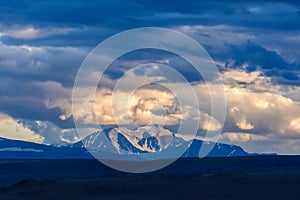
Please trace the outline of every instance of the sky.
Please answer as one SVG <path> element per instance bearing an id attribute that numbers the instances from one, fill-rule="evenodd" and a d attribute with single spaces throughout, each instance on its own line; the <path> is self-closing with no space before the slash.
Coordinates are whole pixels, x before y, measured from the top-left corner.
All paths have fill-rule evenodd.
<path id="1" fill-rule="evenodd" d="M 289 154 L 300 154 L 300 4 L 296 1 L 239 1 L 208 1 L 155 1 L 133 0 L 115 1 L 111 0 L 91 1 L 76 0 L 72 1 L 38 1 L 32 0 L 16 1 L 2 0 L 0 4 L 0 137 L 24 140 L 47 144 L 61 145 L 71 143 L 79 140 L 74 124 L 74 117 L 72 113 L 72 90 L 77 71 L 84 59 L 94 47 L 109 37 L 126 30 L 143 27 L 161 27 L 173 29 L 189 36 L 201 44 L 216 63 L 222 78 L 227 99 L 227 113 L 225 122 L 219 142 L 239 145 L 249 152 Z M 170 65 L 183 74 L 195 90 L 200 91 L 198 95 L 202 122 L 199 126 L 199 130 L 216 130 L 221 127 L 216 119 L 210 126 L 209 104 L 205 84 L 185 60 L 167 52 L 148 50 L 125 55 L 111 65 L 97 93 L 97 101 L 94 102 L 97 118 L 101 124 L 115 124 L 109 105 L 115 80 L 127 74 L 129 82 L 131 73 L 124 73 L 134 64 L 152 62 Z M 184 115 L 188 119 L 193 118 L 192 108 L 187 114 L 179 112 L 174 95 L 163 88 L 140 88 L 135 94 L 130 112 L 136 123 L 141 124 L 149 123 L 149 110 L 156 111 L 154 107 L 149 108 L 149 104 L 160 104 L 166 112 L 163 119 L 157 118 L 153 120 L 162 121 L 167 125 L 176 125 Z M 134 72 L 136 78 L 145 78 L 156 71 L 155 78 L 161 78 L 155 64 Z M 89 115 L 82 110 L 80 119 L 89 125 Z M 152 96 L 142 102 L 138 100 L 141 96 L 145 96 L 150 89 Z M 127 94 L 125 89 L 116 94 L 120 96 Z M 79 105 L 90 102 L 88 98 Z M 174 83 L 183 88 L 182 83 Z M 95 127 L 90 127 L 91 133 Z"/>

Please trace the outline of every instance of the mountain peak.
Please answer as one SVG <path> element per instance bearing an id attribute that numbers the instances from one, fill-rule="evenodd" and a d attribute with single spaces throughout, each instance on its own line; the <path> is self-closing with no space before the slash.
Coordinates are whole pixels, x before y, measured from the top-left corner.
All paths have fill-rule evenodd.
<path id="1" fill-rule="evenodd" d="M 168 130 L 157 126 L 156 127 L 146 126 L 135 130 L 131 130 L 122 128 L 107 128 L 93 133 L 82 140 L 70 146 L 63 146 L 57 147 L 49 145 L 37 144 L 36 143 L 0 138 L 0 158 L 37 159 L 55 159 L 78 158 L 92 158 L 89 152 L 104 152 L 111 160 L 111 155 L 114 154 L 121 155 L 121 158 L 128 158 L 145 153 L 153 153 L 155 159 L 155 153 L 159 153 L 167 151 L 171 153 L 177 149 L 187 146 L 189 148 L 183 153 L 182 157 L 198 157 L 200 151 L 203 145 L 210 145 L 212 142 L 204 142 L 200 140 L 186 141 L 180 137 Z M 207 156 L 210 157 L 220 157 L 245 156 L 249 155 L 239 146 L 216 143 L 212 150 Z"/>
<path id="2" fill-rule="evenodd" d="M 96 132 L 88 136 L 82 140 L 83 146 L 87 148 L 92 150 L 111 151 L 123 154 L 126 152 L 130 154 L 142 153 L 159 152 L 167 148 L 171 143 L 174 138 L 174 134 L 168 130 L 157 126 L 147 126 L 132 130 L 123 127 L 113 128 L 107 128 Z"/>
<path id="3" fill-rule="evenodd" d="M 76 144 L 86 148 L 91 151 L 96 151 L 106 152 L 125 155 L 137 155 L 143 153 L 158 153 L 163 151 L 167 149 L 175 148 L 179 148 L 184 146 L 188 146 L 188 148 L 182 156 L 185 157 L 198 157 L 200 150 L 203 145 L 209 145 L 211 142 L 205 142 L 196 139 L 192 141 L 187 141 L 168 130 L 158 126 L 143 126 L 145 127 L 140 127 L 134 130 L 122 127 L 114 128 L 107 128 L 96 132 L 84 138 L 81 142 Z M 238 146 L 216 143 L 214 147 L 208 156 L 213 157 L 243 156 L 248 155 L 242 148 Z"/>

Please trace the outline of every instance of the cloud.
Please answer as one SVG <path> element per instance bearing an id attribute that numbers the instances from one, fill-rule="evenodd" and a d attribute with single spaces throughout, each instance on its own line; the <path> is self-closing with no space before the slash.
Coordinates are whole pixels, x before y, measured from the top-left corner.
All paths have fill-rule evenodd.
<path id="1" fill-rule="evenodd" d="M 0 137 L 2 137 L 12 139 L 21 140 L 39 143 L 43 143 L 44 142 L 44 138 L 43 137 L 24 126 L 18 121 L 7 115 L 2 113 L 0 113 Z"/>
<path id="2" fill-rule="evenodd" d="M 247 119 L 242 119 L 244 120 L 237 120 L 236 125 L 237 126 L 242 130 L 250 130 L 254 128 L 254 126 L 250 123 L 245 120 Z"/>
<path id="3" fill-rule="evenodd" d="M 297 117 L 300 108 L 297 102 L 288 97 L 294 91 L 298 91 L 299 87 L 283 86 L 273 83 L 271 78 L 265 76 L 260 72 L 248 72 L 244 70 L 232 70 L 223 71 L 223 76 L 228 103 L 228 123 L 226 127 L 235 129 L 267 133 L 271 131 L 277 131 L 282 133 L 298 135 L 298 132 L 290 133 L 286 129 L 291 120 Z M 156 108 L 155 105 L 160 105 L 169 114 L 168 110 L 175 111 L 175 102 L 171 93 L 159 90 L 155 89 L 144 89 L 134 95 L 129 106 L 128 110 L 127 103 L 120 100 L 129 100 L 128 96 L 133 95 L 129 92 L 121 91 L 115 93 L 119 102 L 114 102 L 113 106 L 120 108 L 118 117 L 122 118 L 123 121 L 127 118 L 120 113 L 124 113 L 131 112 L 132 117 L 140 117 L 134 121 L 145 122 L 150 120 L 150 110 L 161 109 L 158 107 Z M 113 123 L 112 102 L 113 91 L 110 89 L 101 89 L 97 95 L 96 107 L 101 123 Z M 192 85 L 197 94 L 198 98 L 202 102 L 199 102 L 200 110 L 209 114 L 210 106 L 210 98 L 205 84 L 200 83 Z M 184 86 L 180 83 L 170 83 L 183 90 Z M 90 102 L 94 97 L 87 97 L 84 102 Z M 56 106 L 60 105 L 64 105 L 64 103 L 57 103 Z M 130 79 L 137 81 L 138 77 Z M 129 85 L 135 84 L 132 82 L 126 83 Z M 173 118 L 175 115 L 166 115 Z M 167 121 L 172 122 L 170 117 Z M 126 88 L 125 84 L 122 88 Z M 234 130 L 226 130 L 231 132 Z M 278 117 L 280 115 L 282 119 Z M 178 117 L 182 118 L 183 116 Z"/>
<path id="4" fill-rule="evenodd" d="M 64 129 L 60 128 L 52 123 L 47 121 L 43 121 L 25 120 L 20 120 L 19 123 L 23 125 L 24 128 L 33 132 L 43 138 L 43 139 L 42 143 L 46 144 L 57 145 L 64 145 L 74 143 L 80 140 L 80 139 L 75 129 Z"/>
<path id="5" fill-rule="evenodd" d="M 1 37 L 10 37 L 14 39 L 30 40 L 35 39 L 46 38 L 50 36 L 57 35 L 65 35 L 70 33 L 70 32 L 74 30 L 73 28 L 54 27 L 50 27 L 38 28 L 31 26 L 21 26 L 5 27 L 1 27 L 0 25 L 0 32 L 2 28 L 2 30 L 5 32 L 2 32 Z"/>
<path id="6" fill-rule="evenodd" d="M 271 31 L 246 27 L 239 27 L 224 25 L 209 26 L 199 25 L 193 26 L 179 26 L 174 28 L 189 35 L 194 38 L 207 48 L 206 49 L 219 66 L 221 70 L 231 68 L 238 68 L 247 69 L 247 71 L 261 71 L 266 76 L 272 77 L 274 81 L 280 84 L 300 85 L 299 73 L 298 71 L 300 61 L 297 41 L 292 42 L 288 39 L 299 34 L 298 31 L 292 32 L 288 32 L 284 29 L 276 31 Z"/>
<path id="7" fill-rule="evenodd" d="M 289 124 L 288 126 L 289 130 L 293 131 L 294 132 L 300 133 L 300 118 L 295 118 L 297 119 L 292 119 Z"/>
<path id="8" fill-rule="evenodd" d="M 17 25 L 21 25 L 34 28 L 32 30 L 28 29 L 29 35 L 37 35 L 35 29 L 42 30 L 51 27 L 59 28 L 58 30 L 64 33 L 64 29 L 76 29 L 68 34 L 68 37 L 53 37 L 52 34 L 47 37 L 34 37 L 34 42 L 32 37 L 27 37 L 30 41 L 17 41 L 17 38 L 13 39 L 7 38 L 6 43 L 23 45 L 29 42 L 35 45 L 41 45 L 48 46 L 52 44 L 57 45 L 62 42 L 68 46 L 79 45 L 92 47 L 96 45 L 101 41 L 108 37 L 121 31 L 139 27 L 154 26 L 163 27 L 190 26 L 228 26 L 242 28 L 247 28 L 244 30 L 239 30 L 240 35 L 250 33 L 250 36 L 256 29 L 260 33 L 270 30 L 267 35 L 271 32 L 276 32 L 284 30 L 293 31 L 298 31 L 300 26 L 299 19 L 299 4 L 295 2 L 287 2 L 269 1 L 258 4 L 252 1 L 237 4 L 232 1 L 195 2 L 191 2 L 187 5 L 182 6 L 182 2 L 174 0 L 173 5 L 159 1 L 142 1 L 126 0 L 121 2 L 104 0 L 100 2 L 96 1 L 87 5 L 84 1 L 80 0 L 73 1 L 72 3 L 67 2 L 61 3 L 60 1 L 42 2 L 34 0 L 30 0 L 20 6 L 6 1 L 1 2 L 0 7 L 1 11 L 2 26 L 12 29 Z M 81 16 L 77 17 L 78 10 L 80 10 Z M 93 17 L 88 14 L 94 13 Z M 99 26 L 101 30 L 96 30 Z M 233 34 L 238 31 L 232 31 Z"/>
<path id="9" fill-rule="evenodd" d="M 23 2 L 1 1 L 0 46 L 0 111 L 15 122 L 8 126 L 4 122 L 1 126 L 8 130 L 15 126 L 20 128 L 19 120 L 23 121 L 25 131 L 32 139 L 40 131 L 42 140 L 51 143 L 74 141 L 72 130 L 74 128 L 71 101 L 71 91 L 78 68 L 89 51 L 101 41 L 121 31 L 136 27 L 155 26 L 171 28 L 187 34 L 202 44 L 218 65 L 223 75 L 228 101 L 228 113 L 224 130 L 224 141 L 238 143 L 250 150 L 286 152 L 299 152 L 299 111 L 300 94 L 299 51 L 300 17 L 299 13 L 300 3 L 293 2 L 270 1 L 259 3 L 253 1 L 237 4 L 232 1 L 192 2 L 182 6 L 182 2 L 176 1 L 172 3 L 159 1 L 138 1 L 128 0 L 121 2 L 104 0 L 87 3 L 81 0 L 70 2 L 53 1 L 49 2 L 29 0 Z M 201 78 L 184 60 L 166 52 L 150 51 L 142 53 L 132 53 L 113 63 L 101 83 L 107 88 L 106 92 L 99 92 L 99 99 L 88 96 L 75 103 L 81 106 L 80 111 L 82 120 L 87 123 L 93 120 L 91 114 L 86 112 L 87 108 L 99 106 L 98 113 L 105 123 L 114 123 L 108 102 L 116 80 L 121 77 L 131 66 L 152 61 L 170 65 L 186 77 L 196 91 L 199 101 L 200 113 L 189 110 L 190 115 L 183 113 L 177 113 L 177 105 L 172 95 L 160 90 L 150 90 L 154 97 L 150 99 L 145 90 L 135 94 L 130 112 L 135 122 L 141 124 L 154 120 L 168 124 L 176 124 L 182 118 L 186 119 L 199 117 L 203 122 L 198 128 L 215 130 L 221 127 L 217 119 L 211 124 L 209 96 Z M 88 94 L 89 88 L 83 88 L 82 95 Z M 176 87 L 186 91 L 182 84 L 177 83 Z M 129 95 L 125 90 L 117 95 Z M 133 84 L 137 79 L 131 79 L 128 84 Z M 120 117 L 126 122 L 127 118 Z M 54 132 L 52 137 L 50 131 Z M 165 95 L 165 99 L 160 97 Z"/>
<path id="10" fill-rule="evenodd" d="M 0 86 L 2 93 L 0 97 L 0 109 L 7 114 L 16 119 L 20 119 L 37 120 L 43 121 L 45 120 L 50 121 L 61 127 L 66 128 L 70 128 L 74 127 L 73 120 L 68 115 L 68 119 L 63 120 L 59 119 L 59 116 L 63 115 L 64 111 L 60 107 L 56 106 L 52 106 L 49 102 L 53 99 L 67 99 L 67 101 L 70 101 L 71 93 L 71 89 L 63 88 L 60 83 L 50 82 L 27 82 L 21 83 L 17 81 L 16 82 L 1 79 L 0 82 L 7 83 Z M 59 105 L 63 108 L 63 104 Z"/>
<path id="11" fill-rule="evenodd" d="M 209 113 L 209 95 L 206 85 L 202 83 L 199 87 L 194 89 L 200 94 L 204 96 L 198 98 L 208 98 L 208 100 L 205 104 L 201 102 L 201 106 L 200 111 L 193 103 L 190 84 L 178 82 L 167 82 L 162 85 L 158 84 L 148 84 L 153 80 L 164 80 L 163 76 L 149 76 L 152 70 L 148 65 L 143 74 L 135 74 L 136 71 L 132 71 L 118 83 L 120 87 L 114 88 L 115 90 L 105 87 L 98 88 L 95 96 L 91 93 L 94 89 L 89 87 L 79 89 L 78 94 L 81 95 L 73 98 L 73 112 L 71 102 L 66 98 L 54 98 L 46 102 L 48 108 L 58 107 L 65 112 L 59 117 L 62 119 L 73 117 L 80 123 L 94 127 L 98 122 L 102 125 L 129 124 L 145 125 L 150 124 L 157 124 L 169 126 L 178 125 L 184 120 L 186 122 L 200 120 L 199 129 L 206 130 L 220 130 L 221 126 L 218 120 L 211 117 Z M 176 91 L 180 93 L 181 99 L 179 103 Z M 75 116 L 71 115 L 75 110 Z M 155 66 L 153 69 L 156 70 Z"/>
<path id="12" fill-rule="evenodd" d="M 57 48 L 45 47 L 45 48 L 26 46 L 7 46 L 0 43 L 0 51 L 2 52 L 0 56 L 0 111 L 9 115 L 16 119 L 43 120 L 50 121 L 61 127 L 75 127 L 71 119 L 64 120 L 64 124 L 58 117 L 63 114 L 60 108 L 56 107 L 51 107 L 46 104 L 49 99 L 64 98 L 70 99 L 71 95 L 71 89 L 73 85 L 76 72 L 85 54 L 85 50 L 82 50 L 74 48 Z"/>
<path id="13" fill-rule="evenodd" d="M 253 134 L 246 133 L 230 132 L 226 132 L 222 134 L 222 138 L 219 140 L 224 140 L 228 139 L 231 142 L 236 143 L 234 142 L 245 143 L 251 141 L 256 141 L 267 140 L 267 137 Z"/>
<path id="14" fill-rule="evenodd" d="M 95 124 L 99 122 L 101 124 L 131 124 L 142 125 L 157 124 L 171 126 L 190 122 L 192 124 L 199 120 L 199 129 L 208 130 L 218 130 L 222 127 L 217 119 L 213 119 L 206 110 L 210 110 L 208 108 L 198 109 L 196 96 L 193 96 L 194 91 L 190 83 L 184 80 L 182 77 L 167 70 L 158 64 L 147 64 L 135 68 L 128 71 L 117 81 L 113 79 L 116 83 L 112 84 L 113 88 L 108 88 L 100 84 L 95 97 L 93 93 L 94 89 L 86 86 L 78 89 L 77 95 L 73 99 L 73 109 L 75 120 L 85 124 Z M 61 108 L 60 99 L 56 99 L 53 105 L 63 109 L 67 113 L 71 113 L 70 108 Z M 208 98 L 207 87 L 202 83 L 201 87 L 197 88 L 198 92 L 206 92 Z M 171 76 L 171 79 L 166 78 Z"/>
<path id="15" fill-rule="evenodd" d="M 249 73 L 248 78 L 248 84 L 240 83 L 239 78 L 245 76 L 245 71 L 238 71 L 232 70 L 230 71 L 226 72 L 225 83 L 227 83 L 226 90 L 229 110 L 228 113 L 228 118 L 227 131 L 232 132 L 234 128 L 230 127 L 230 125 L 237 127 L 241 130 L 251 131 L 252 133 L 261 134 L 277 133 L 287 137 L 291 136 L 291 135 L 300 137 L 300 132 L 296 129 L 292 130 L 288 128 L 291 122 L 290 121 L 296 119 L 300 110 L 299 103 L 285 96 L 285 92 L 286 88 L 279 85 L 274 85 L 270 78 L 254 73 Z M 227 75 L 232 73 L 233 76 Z"/>
<path id="16" fill-rule="evenodd" d="M 295 95 L 299 91 L 299 87 L 278 85 L 273 83 L 271 78 L 265 76 L 259 72 L 248 72 L 244 70 L 231 69 L 223 72 L 223 77 L 227 96 L 228 106 L 227 117 L 221 141 L 229 143 L 237 143 L 255 153 L 256 146 L 263 141 L 269 144 L 269 141 L 277 142 L 285 146 L 292 138 L 300 138 L 299 122 L 299 113 L 300 111 L 299 100 Z M 114 109 L 120 109 L 115 113 L 123 124 L 134 122 L 140 125 L 148 124 L 152 122 L 159 123 L 166 125 L 174 125 L 179 123 L 181 119 L 196 120 L 194 110 L 193 108 L 187 109 L 185 113 L 181 113 L 175 97 L 170 91 L 160 89 L 156 87 L 150 88 L 145 87 L 138 90 L 133 94 L 127 91 L 118 91 L 114 94 L 118 101 L 113 102 Z M 115 117 L 112 112 L 112 99 L 113 91 L 107 88 L 103 88 L 98 91 L 96 100 L 92 101 L 93 97 L 86 96 L 81 102 L 77 102 L 81 110 L 83 122 L 88 124 L 93 116 L 88 111 L 84 105 L 87 104 L 95 108 L 96 115 L 100 123 L 105 124 L 115 124 Z M 48 109 L 59 108 L 62 112 L 56 118 L 61 121 L 72 118 L 72 107 L 70 99 L 70 89 L 64 88 L 61 84 L 54 82 L 38 83 L 40 88 L 46 89 L 49 98 L 44 100 Z M 77 140 L 72 129 L 62 129 L 49 122 L 21 120 L 23 125 L 35 133 L 39 133 L 46 143 L 60 144 Z M 209 112 L 210 108 L 209 95 L 205 83 L 200 83 L 192 85 L 199 99 L 200 114 L 201 122 L 198 129 L 209 130 L 217 130 L 221 127 L 218 121 L 212 121 Z M 288 152 L 289 149 L 284 150 L 277 146 L 270 145 L 262 149 L 265 152 Z M 175 85 L 185 91 L 182 83 L 170 83 Z M 126 100 L 130 95 L 129 108 L 126 102 L 121 101 L 122 99 Z M 253 144 L 250 148 L 247 142 Z M 82 95 L 85 96 L 84 89 Z M 292 95 L 294 99 L 290 98 Z"/>
<path id="17" fill-rule="evenodd" d="M 112 91 L 105 89 L 98 92 L 95 105 L 95 109 L 98 119 L 101 124 L 125 124 L 134 123 L 140 125 L 154 124 L 171 125 L 178 124 L 184 116 L 180 113 L 180 109 L 178 103 L 175 96 L 168 91 L 163 91 L 152 89 L 142 89 L 136 90 L 130 97 L 131 93 L 129 92 L 118 92 L 114 93 L 114 97 L 116 100 L 112 102 Z M 129 102 L 126 101 L 129 99 Z"/>
<path id="18" fill-rule="evenodd" d="M 227 117 L 220 142 L 240 145 L 250 152 L 264 152 L 268 153 L 275 152 L 282 154 L 297 154 L 299 143 L 300 134 L 299 127 L 299 116 L 300 108 L 299 99 L 294 95 L 299 91 L 299 87 L 275 84 L 270 77 L 266 77 L 262 73 L 254 72 L 248 72 L 244 70 L 232 70 L 224 72 L 223 76 L 226 88 L 228 107 Z M 242 78 L 246 81 L 241 81 Z"/>
<path id="19" fill-rule="evenodd" d="M 103 125 L 113 125 L 117 124 L 122 125 L 131 124 L 135 124 L 139 126 L 154 124 L 165 125 L 167 126 L 178 125 L 183 122 L 180 120 L 200 120 L 199 129 L 206 130 L 211 130 L 215 131 L 220 129 L 222 127 L 217 120 L 212 118 L 211 116 L 203 111 L 197 110 L 192 107 L 182 107 L 179 105 L 175 95 L 169 91 L 165 90 L 160 90 L 153 88 L 140 88 L 132 93 L 129 91 L 119 91 L 115 92 L 106 88 L 98 90 L 94 104 L 94 109 L 98 122 Z M 90 113 L 86 113 L 89 110 L 83 109 L 78 111 L 79 121 L 88 124 L 95 121 Z M 84 106 L 75 106 L 76 109 Z M 78 103 L 78 105 L 83 105 L 83 103 Z"/>
<path id="20" fill-rule="evenodd" d="M 74 82 L 74 78 L 79 67 L 84 58 L 88 53 L 85 49 L 81 49 L 68 47 L 37 47 L 24 45 L 22 46 L 11 46 L 5 45 L 0 43 L 0 51 L 3 52 L 0 56 L 0 79 L 7 78 L 5 79 L 13 78 L 16 82 L 16 77 L 21 81 L 52 81 L 59 82 L 65 86 L 72 87 Z"/>

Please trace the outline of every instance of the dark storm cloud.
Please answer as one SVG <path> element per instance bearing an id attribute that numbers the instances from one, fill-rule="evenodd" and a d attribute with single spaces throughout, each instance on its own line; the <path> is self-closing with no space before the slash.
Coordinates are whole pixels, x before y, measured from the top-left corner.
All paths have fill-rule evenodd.
<path id="1" fill-rule="evenodd" d="M 83 0 L 76 0 L 71 2 L 67 1 L 58 1 L 60 0 L 47 1 L 27 0 L 19 2 L 13 2 L 8 0 L 6 1 L 1 1 L 0 6 L 2 11 L 0 16 L 6 24 L 11 25 L 28 23 L 33 23 L 39 26 L 51 25 L 59 23 L 61 25 L 114 25 L 110 23 L 121 24 L 122 21 L 118 20 L 119 16 L 128 16 L 134 9 L 136 13 L 142 12 L 142 7 L 134 1 L 124 1 L 123 3 L 119 3 L 119 1 L 111 1 L 107 0 L 101 1 L 91 1 L 87 2 Z"/>
<path id="2" fill-rule="evenodd" d="M 84 49 L 64 48 L 52 48 L 48 47 L 42 48 L 36 48 L 12 46 L 6 46 L 0 44 L 0 78 L 10 78 L 16 80 L 16 82 L 31 81 L 53 81 L 61 83 L 64 87 L 72 87 L 74 82 L 74 78 L 79 67 L 83 59 L 87 55 L 88 51 Z"/>
<path id="3" fill-rule="evenodd" d="M 191 26 L 198 25 L 213 26 L 217 25 L 235 27 L 243 27 L 243 30 L 231 30 L 235 32 L 244 32 L 251 33 L 255 30 L 254 35 L 264 34 L 265 30 L 282 33 L 300 31 L 300 23 L 299 4 L 292 2 L 268 1 L 264 2 L 246 1 L 235 2 L 211 1 L 207 2 L 201 1 L 147 1 L 137 0 L 113 1 L 109 0 L 95 1 L 85 1 L 81 0 L 69 1 L 38 1 L 33 0 L 17 1 L 5 0 L 0 2 L 0 78 L 1 82 L 0 89 L 0 112 L 4 112 L 16 118 L 35 120 L 47 120 L 61 127 L 72 127 L 71 119 L 62 122 L 58 117 L 64 113 L 57 107 L 50 108 L 45 105 L 45 99 L 60 96 L 50 95 L 48 90 L 34 84 L 39 83 L 55 82 L 66 88 L 72 88 L 77 70 L 84 58 L 93 47 L 108 37 L 126 29 L 148 26 L 155 26 L 176 28 L 185 25 Z M 234 65 L 227 65 L 231 68 L 236 68 L 247 63 L 249 71 L 261 68 L 264 74 L 271 77 L 276 81 L 283 84 L 299 85 L 299 77 L 297 76 L 299 65 L 291 63 L 274 51 L 253 42 L 248 42 L 244 44 L 227 44 L 225 50 L 215 53 L 213 44 L 208 44 L 207 49 L 214 59 L 222 61 L 233 60 Z M 187 67 L 187 63 L 180 58 L 160 53 L 152 54 L 154 60 L 169 59 L 169 63 L 187 77 L 189 81 L 199 81 L 200 78 L 192 67 Z M 148 53 L 131 56 L 123 61 L 117 61 L 108 73 L 110 79 L 116 79 L 123 75 L 123 70 L 128 68 L 130 63 L 143 63 L 151 61 Z M 211 34 L 202 34 L 203 37 L 210 38 Z M 274 39 L 270 39 L 270 43 L 274 43 Z M 38 48 L 29 50 L 33 47 Z"/>
<path id="4" fill-rule="evenodd" d="M 66 128 L 70 127 L 74 127 L 72 119 L 70 118 L 63 121 L 58 118 L 65 113 L 58 107 L 47 107 L 45 103 L 47 99 L 66 97 L 70 97 L 70 94 L 63 91 L 59 91 L 60 87 L 52 89 L 51 87 L 51 83 L 56 83 L 62 87 L 70 88 L 73 86 L 74 78 L 78 67 L 87 52 L 76 49 L 68 48 L 36 48 L 0 45 L 0 111 L 5 113 L 17 119 L 22 119 L 46 121 L 50 121 L 58 126 Z"/>
<path id="5" fill-rule="evenodd" d="M 177 25 L 181 23 L 186 24 L 205 24 L 209 25 L 224 24 L 234 25 L 257 26 L 272 28 L 280 28 L 299 29 L 299 18 L 299 9 L 295 9 L 291 6 L 296 3 L 267 2 L 259 3 L 244 1 L 237 3 L 234 1 L 211 1 L 207 2 L 201 1 L 184 1 L 178 0 L 170 2 L 166 1 L 126 0 L 121 2 L 114 0 L 90 1 L 78 0 L 70 2 L 66 1 L 42 1 L 30 0 L 19 2 L 6 1 L 1 1 L 0 7 L 2 11 L 0 16 L 6 24 L 15 25 L 13 24 L 33 23 L 39 26 L 58 24 L 63 25 L 71 25 L 75 26 L 80 25 L 98 25 L 112 27 L 120 27 L 131 28 L 135 26 L 161 25 Z M 283 18 L 281 17 L 289 13 L 288 17 Z"/>
<path id="6" fill-rule="evenodd" d="M 122 77 L 126 71 L 135 67 L 138 65 L 150 63 L 164 64 L 165 65 L 170 66 L 176 70 L 182 75 L 190 82 L 202 81 L 203 80 L 201 76 L 197 70 L 186 60 L 175 54 L 163 50 L 153 49 L 141 49 L 139 50 L 132 51 L 129 53 L 125 54 L 119 58 L 114 61 L 109 67 L 106 72 L 107 77 L 114 80 Z"/>
<path id="7" fill-rule="evenodd" d="M 241 1 L 238 3 L 234 2 L 212 1 L 207 2 L 201 1 L 191 1 L 187 2 L 179 1 L 142 1 L 126 0 L 121 2 L 117 1 L 88 1 L 78 0 L 70 2 L 54 1 L 41 1 L 29 0 L 16 3 L 7 0 L 0 3 L 0 8 L 1 12 L 0 16 L 1 22 L 4 26 L 3 29 L 18 25 L 33 25 L 37 28 L 50 27 L 71 27 L 76 29 L 66 36 L 41 38 L 28 40 L 23 40 L 7 37 L 3 39 L 4 43 L 12 44 L 53 45 L 80 45 L 84 46 L 89 45 L 93 46 L 99 42 L 99 38 L 104 39 L 109 36 L 123 30 L 140 27 L 149 26 L 158 26 L 169 27 L 183 25 L 199 25 L 199 24 L 211 26 L 216 25 L 224 25 L 279 30 L 300 30 L 300 22 L 299 5 L 294 3 L 270 2 L 253 2 Z M 94 30 L 99 27 L 106 30 Z"/>
<path id="8" fill-rule="evenodd" d="M 43 34 L 47 34 L 47 27 L 70 28 L 71 30 L 64 34 L 51 34 L 43 36 L 28 38 L 17 38 L 10 34 L 1 37 L 2 43 L 9 45 L 51 46 L 58 47 L 72 46 L 75 47 L 88 47 L 89 50 L 103 40 L 112 35 L 127 29 L 146 26 L 153 26 L 176 27 L 183 25 L 206 25 L 210 26 L 221 25 L 226 25 L 236 27 L 244 27 L 242 31 L 257 34 L 261 34 L 267 29 L 280 32 L 285 31 L 300 30 L 300 22 L 299 5 L 295 2 L 265 1 L 267 2 L 243 1 L 237 3 L 233 1 L 211 1 L 207 2 L 195 1 L 185 2 L 183 7 L 183 1 L 160 1 L 126 0 L 121 3 L 116 1 L 91 1 L 87 2 L 80 0 L 70 2 L 52 1 L 51 2 L 28 0 L 16 3 L 9 1 L 3 1 L 0 3 L 2 32 L 13 27 L 21 29 L 32 26 L 38 30 L 42 29 Z M 223 60 L 233 59 L 236 65 L 240 65 L 246 63 L 250 64 L 249 69 L 255 70 L 257 65 L 261 65 L 264 69 L 271 68 L 276 68 L 290 70 L 291 64 L 274 52 L 267 50 L 260 46 L 250 42 L 243 46 L 239 46 L 228 44 L 227 47 L 228 52 L 221 52 Z M 83 56 L 79 58 L 76 56 L 62 60 L 52 57 L 53 52 L 49 52 L 51 57 L 48 62 L 52 66 L 47 72 L 47 78 L 60 82 L 64 85 L 71 86 L 76 71 Z M 290 72 L 283 72 L 284 78 L 296 80 L 297 76 Z M 39 73 L 28 78 L 44 80 L 44 76 Z M 112 76 L 120 77 L 123 73 L 113 71 Z M 266 69 L 266 74 L 276 73 L 275 70 L 267 71 Z M 64 73 L 56 73 L 60 70 L 67 71 Z M 193 72 L 188 72 L 189 75 L 193 76 Z M 214 56 L 214 52 L 208 52 Z M 209 49 L 213 44 L 206 47 Z M 193 81 L 197 78 L 191 78 Z M 239 30 L 231 30 L 234 32 Z M 69 67 L 72 65 L 77 67 Z M 294 65 L 294 68 L 299 66 Z"/>
<path id="9" fill-rule="evenodd" d="M 35 82 L 27 80 L 19 80 L 16 78 L 0 78 L 0 110 L 16 119 L 40 120 L 41 121 L 49 121 L 57 125 L 57 126 L 67 128 L 74 127 L 72 117 L 64 121 L 60 120 L 58 117 L 65 113 L 58 107 L 47 107 L 45 103 L 45 99 L 57 97 L 63 95 L 58 93 L 56 94 L 51 94 L 49 88 Z"/>
<path id="10" fill-rule="evenodd" d="M 262 71 L 265 76 L 273 77 L 273 80 L 280 84 L 300 85 L 300 79 L 297 75 L 299 71 L 300 65 L 296 63 L 290 63 L 281 57 L 277 52 L 270 50 L 265 49 L 265 48 L 250 41 L 247 41 L 246 44 L 237 46 L 238 45 L 226 45 L 226 52 L 220 52 L 212 54 L 215 59 L 220 60 L 225 62 L 226 64 L 226 68 L 239 68 L 243 67 L 249 72 L 258 70 Z M 234 62 L 230 62 L 226 62 L 228 60 Z"/>

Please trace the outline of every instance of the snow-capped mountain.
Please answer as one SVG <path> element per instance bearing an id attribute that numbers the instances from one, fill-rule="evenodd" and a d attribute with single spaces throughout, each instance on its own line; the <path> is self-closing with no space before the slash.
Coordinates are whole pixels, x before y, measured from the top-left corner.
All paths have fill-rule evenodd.
<path id="1" fill-rule="evenodd" d="M 174 134 L 168 130 L 161 128 L 157 126 L 146 126 L 137 129 L 133 131 L 125 128 L 110 128 L 102 130 L 90 135 L 85 138 L 80 142 L 74 145 L 76 147 L 77 146 L 85 147 L 90 150 L 105 150 L 120 153 L 128 152 L 129 154 L 142 153 L 146 153 L 159 152 L 171 146 L 183 144 L 183 140 L 179 142 L 179 138 L 176 138 Z"/>
<path id="2" fill-rule="evenodd" d="M 134 155 L 141 155 L 145 153 L 151 153 L 155 156 L 157 154 L 165 152 L 167 156 L 172 155 L 172 153 L 183 149 L 182 157 L 198 157 L 200 149 L 204 145 L 209 145 L 209 142 L 204 142 L 200 140 L 186 141 L 180 137 L 178 137 L 170 131 L 156 126 L 145 126 L 133 131 L 123 128 L 107 128 L 94 133 L 88 136 L 81 141 L 69 146 L 62 146 L 58 147 L 49 145 L 37 144 L 36 143 L 0 138 L 0 159 L 54 159 L 85 158 L 94 158 L 89 152 L 105 152 L 101 155 L 109 156 L 107 158 L 115 158 L 110 155 L 122 155 L 121 158 L 128 158 Z M 217 143 L 207 156 L 212 157 L 245 156 L 249 155 L 239 146 Z M 184 147 L 189 146 L 186 151 Z M 179 155 L 175 153 L 174 156 Z"/>
<path id="3" fill-rule="evenodd" d="M 168 149 L 170 152 L 175 151 L 181 147 L 188 146 L 188 149 L 183 153 L 182 157 L 198 157 L 200 149 L 204 145 L 212 145 L 208 142 L 204 142 L 200 140 L 193 140 L 190 144 L 190 142 L 178 137 L 173 133 L 166 129 L 155 126 L 144 126 L 146 127 L 141 127 L 133 131 L 125 128 L 107 128 L 92 134 L 88 136 L 81 141 L 73 145 L 73 147 L 84 147 L 91 151 L 98 151 L 107 152 L 115 154 L 130 155 L 146 153 L 158 153 Z M 249 155 L 239 146 L 216 143 L 211 151 L 208 155 L 210 157 L 243 156 Z"/>

